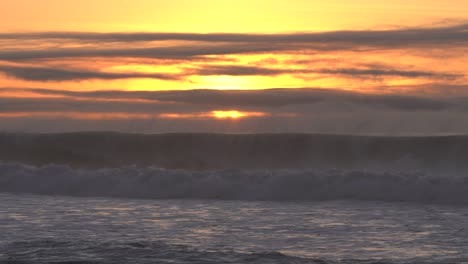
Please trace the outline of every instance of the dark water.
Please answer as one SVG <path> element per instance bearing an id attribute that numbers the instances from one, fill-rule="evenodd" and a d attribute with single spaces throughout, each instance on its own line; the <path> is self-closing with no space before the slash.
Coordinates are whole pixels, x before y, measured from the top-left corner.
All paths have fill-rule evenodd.
<path id="1" fill-rule="evenodd" d="M 426 204 L 344 201 L 316 202 L 276 202 L 189 200 L 140 200 L 105 198 L 83 198 L 6 194 L 0 194 L 0 263 L 468 263 L 468 207 Z"/>

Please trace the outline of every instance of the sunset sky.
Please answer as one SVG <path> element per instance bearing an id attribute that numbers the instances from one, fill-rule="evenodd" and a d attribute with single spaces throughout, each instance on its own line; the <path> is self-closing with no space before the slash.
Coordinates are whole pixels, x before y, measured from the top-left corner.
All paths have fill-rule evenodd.
<path id="1" fill-rule="evenodd" d="M 337 1 L 285 0 L 131 0 L 0 0 L 0 131 L 49 132 L 104 130 L 144 133 L 179 132 L 228 132 L 233 133 L 288 132 L 391 134 L 417 134 L 468 133 L 468 4 L 466 0 L 396 0 L 392 1 L 358 0 Z"/>

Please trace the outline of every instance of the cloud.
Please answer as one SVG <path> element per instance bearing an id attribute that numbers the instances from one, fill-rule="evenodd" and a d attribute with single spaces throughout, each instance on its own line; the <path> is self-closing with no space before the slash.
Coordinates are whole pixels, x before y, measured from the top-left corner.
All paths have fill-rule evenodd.
<path id="1" fill-rule="evenodd" d="M 417 78 L 422 77 L 431 78 L 456 79 L 464 76 L 460 74 L 454 74 L 438 73 L 426 71 L 409 71 L 389 69 L 368 69 L 346 68 L 337 68 L 335 69 L 320 69 L 314 72 L 318 73 L 334 75 L 341 75 L 355 77 L 367 76 L 374 77 L 382 77 L 386 76 L 401 77 Z"/>
<path id="2" fill-rule="evenodd" d="M 386 46 L 420 44 L 420 43 L 431 44 L 435 44 L 459 42 L 464 42 L 468 41 L 468 23 L 453 25 L 440 27 L 422 28 L 403 28 L 391 30 L 369 30 L 347 31 L 318 32 L 300 33 L 276 34 L 252 34 L 218 33 L 201 34 L 191 33 L 105 33 L 83 32 L 47 32 L 25 33 L 4 33 L 0 34 L 0 39 L 60 39 L 77 40 L 89 42 L 118 42 L 165 41 L 169 40 L 190 41 L 233 43 L 327 43 L 334 42 Z"/>
<path id="3" fill-rule="evenodd" d="M 341 110 L 337 105 L 349 105 L 356 107 L 376 108 L 399 111 L 424 111 L 467 110 L 468 98 L 459 97 L 441 98 L 435 98 L 424 96 L 396 95 L 386 95 L 366 94 L 339 90 L 310 88 L 296 89 L 242 90 L 200 90 L 178 91 L 88 91 L 84 92 L 63 90 L 3 88 L 4 92 L 29 92 L 47 96 L 47 95 L 64 96 L 65 98 L 0 98 L 0 111 L 77 111 L 81 110 L 98 111 L 113 111 L 120 112 L 125 111 L 148 112 L 191 112 L 202 112 L 220 109 L 234 109 L 251 111 L 261 109 L 271 111 L 281 111 L 287 108 L 292 111 L 300 111 L 305 106 L 319 105 L 328 111 L 334 111 L 332 107 L 324 107 L 331 104 L 339 112 Z M 98 100 L 116 100 L 128 100 L 128 102 L 110 101 L 103 102 Z"/>
<path id="4" fill-rule="evenodd" d="M 186 68 L 184 72 L 175 74 L 163 73 L 153 73 L 123 72 L 119 73 L 92 71 L 84 69 L 71 69 L 44 67 L 18 66 L 0 66 L 0 71 L 6 75 L 18 79 L 30 81 L 73 81 L 91 79 L 103 79 L 107 80 L 116 79 L 143 78 L 147 78 L 165 80 L 179 80 L 183 78 L 196 75 L 203 76 L 218 75 L 241 76 L 275 76 L 289 74 L 314 74 L 341 75 L 350 78 L 377 77 L 397 77 L 420 78 L 430 78 L 447 79 L 451 80 L 463 77 L 463 75 L 441 73 L 422 71 L 409 71 L 389 69 L 371 69 L 349 68 L 323 69 L 299 69 L 273 68 L 253 66 L 231 65 L 212 65 L 208 64 L 195 68 Z"/>
<path id="5" fill-rule="evenodd" d="M 204 113 L 215 110 L 233 110 L 269 113 L 257 119 L 221 123 L 215 120 L 124 120 L 71 120 L 57 117 L 46 122 L 37 116 L 1 119 L 0 129 L 23 129 L 27 131 L 40 131 L 61 130 L 106 129 L 127 131 L 133 127 L 139 132 L 215 131 L 222 132 L 353 132 L 444 131 L 468 131 L 468 101 L 464 76 L 463 60 L 468 49 L 468 23 L 435 28 L 403 28 L 391 30 L 370 30 L 280 34 L 229 34 L 139 33 L 42 32 L 36 33 L 0 33 L 0 73 L 17 80 L 8 80 L 10 85 L 19 86 L 18 80 L 37 81 L 75 81 L 91 79 L 105 79 L 150 78 L 164 80 L 183 80 L 195 75 L 264 76 L 293 75 L 299 81 L 284 86 L 296 86 L 308 77 L 336 77 L 346 85 L 364 90 L 379 89 L 388 94 L 366 94 L 348 91 L 329 89 L 211 90 L 167 91 L 122 91 L 116 90 L 74 91 L 66 90 L 65 84 L 43 83 L 47 87 L 64 87 L 59 89 L 0 88 L 0 113 L 56 113 L 110 113 L 128 113 L 134 116 L 178 114 Z M 112 72 L 88 69 L 86 62 L 97 61 L 97 65 L 159 67 L 169 66 L 180 69 L 180 73 Z M 421 86 L 416 93 L 408 94 L 399 86 L 391 86 L 400 78 L 406 83 L 427 83 L 426 87 Z M 245 64 L 243 58 L 232 61 L 239 54 L 261 54 L 246 58 L 253 64 Z M 21 98 L 7 97 L 16 92 L 23 93 Z M 382 86 L 376 87 L 374 80 L 360 80 L 376 78 Z M 93 84 L 82 89 L 101 89 Z M 201 60 L 217 60 L 215 65 Z M 161 59 L 156 66 L 153 59 Z M 451 57 L 436 57 L 443 54 Z M 28 97 L 31 92 L 37 96 Z"/>
<path id="6" fill-rule="evenodd" d="M 196 56 L 291 51 L 305 50 L 324 51 L 383 49 L 429 48 L 437 46 L 466 47 L 468 40 L 468 24 L 431 28 L 411 28 L 388 30 L 337 31 L 329 32 L 302 33 L 282 34 L 227 34 L 223 33 L 213 34 L 167 33 L 106 33 L 72 32 L 15 33 L 6 33 L 0 34 L 0 39 L 18 41 L 26 40 L 53 41 L 62 40 L 77 44 L 84 42 L 95 47 L 28 49 L 16 50 L 13 46 L 7 51 L 0 52 L 0 60 L 21 60 L 74 57 L 130 57 L 153 58 L 187 58 Z M 146 47 L 150 45 L 158 45 L 156 41 L 188 41 L 196 43 L 162 47 Z M 136 48 L 132 45 L 126 48 L 104 48 L 103 44 L 128 43 L 138 42 L 144 42 Z"/>
<path id="7" fill-rule="evenodd" d="M 409 71 L 405 70 L 385 69 L 381 68 L 377 69 L 373 68 L 350 68 L 314 69 L 274 68 L 253 66 L 231 65 L 204 65 L 192 73 L 199 75 L 220 75 L 243 76 L 255 75 L 262 76 L 274 76 L 288 74 L 316 74 L 339 75 L 343 75 L 349 77 L 400 77 L 421 78 L 419 77 L 431 78 L 454 79 L 463 77 L 463 75 L 457 74 L 450 74 L 425 71 Z"/>
<path id="8" fill-rule="evenodd" d="M 23 80 L 34 81 L 67 81 L 74 80 L 97 79 L 107 79 L 105 80 L 115 79 L 148 78 L 166 80 L 175 80 L 180 79 L 178 75 L 174 74 L 154 73 L 116 73 L 92 71 L 80 69 L 62 69 L 46 67 L 11 66 L 0 66 L 0 72 L 2 72 L 8 76 Z"/>
<path id="9" fill-rule="evenodd" d="M 12 51 L 0 51 L 0 60 L 14 61 L 40 59 L 76 58 L 93 57 L 123 57 L 138 58 L 171 59 L 188 59 L 195 57 L 209 55 L 223 55 L 249 53 L 268 52 L 273 52 L 283 50 L 292 50 L 296 48 L 285 45 L 281 46 L 254 44 L 224 44 L 215 46 L 211 45 L 183 45 L 167 47 L 126 48 L 72 48 L 56 48 L 36 50 L 32 49 L 28 50 Z"/>
<path id="10" fill-rule="evenodd" d="M 205 106 L 200 106 L 196 109 L 188 104 L 172 102 L 145 101 L 137 100 L 109 100 L 112 98 L 98 100 L 94 98 L 74 97 L 58 98 L 24 97 L 0 97 L 0 113 L 7 113 L 50 112 L 54 112 L 58 113 L 63 112 L 100 113 L 131 113 L 154 114 L 171 112 L 188 113 L 194 111 L 205 110 L 209 110 L 213 107 Z"/>
<path id="11" fill-rule="evenodd" d="M 308 70 L 281 69 L 262 67 L 253 66 L 231 65 L 205 65 L 200 67 L 191 73 L 193 74 L 206 76 L 213 75 L 219 75 L 242 76 L 250 76 L 254 75 L 261 76 L 274 76 L 286 74 L 305 73 L 309 73 L 312 71 Z"/>
<path id="12" fill-rule="evenodd" d="M 337 90 L 305 89 L 235 90 L 148 91 L 77 91 L 17 88 L 0 88 L 6 94 L 0 96 L 0 130 L 34 132 L 53 132 L 95 130 L 105 130 L 147 133 L 178 132 L 182 131 L 193 132 L 261 133 L 266 132 L 359 133 L 379 133 L 395 135 L 413 133 L 431 134 L 438 133 L 468 133 L 468 97 L 439 97 L 400 95 L 377 95 Z M 246 112 L 265 113 L 265 116 L 235 120 L 214 120 L 214 118 L 191 118 L 199 113 L 208 113 L 217 110 L 234 110 Z M 32 93 L 36 96 L 18 98 L 7 96 L 13 92 Z M 80 114 L 80 118 L 73 118 L 76 113 Z M 175 116 L 180 118 L 169 118 Z"/>

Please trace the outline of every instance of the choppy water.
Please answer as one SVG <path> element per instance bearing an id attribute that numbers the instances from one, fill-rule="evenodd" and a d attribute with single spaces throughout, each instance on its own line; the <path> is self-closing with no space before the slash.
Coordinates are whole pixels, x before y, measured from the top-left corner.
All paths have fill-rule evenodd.
<path id="1" fill-rule="evenodd" d="M 0 194 L 0 263 L 468 263 L 468 207 L 426 204 L 343 201 L 319 202 L 271 202 L 192 200 L 140 200 L 105 198 L 83 198 L 6 194 Z"/>

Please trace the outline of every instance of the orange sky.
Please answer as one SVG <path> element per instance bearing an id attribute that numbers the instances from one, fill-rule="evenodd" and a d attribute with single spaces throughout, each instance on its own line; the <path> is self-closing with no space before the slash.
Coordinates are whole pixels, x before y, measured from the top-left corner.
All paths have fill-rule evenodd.
<path id="1" fill-rule="evenodd" d="M 84 98 L 67 92 L 134 91 L 183 91 L 201 89 L 245 91 L 264 90 L 271 101 L 270 88 L 303 88 L 343 92 L 369 96 L 404 96 L 428 98 L 468 97 L 468 47 L 468 6 L 465 0 L 405 0 L 383 1 L 368 0 L 328 1 L 294 0 L 241 0 L 235 1 L 213 0 L 84 0 L 80 1 L 52 0 L 3 0 L 0 12 L 0 104 L 8 105 L 8 109 L 0 109 L 0 118 L 17 119 L 50 115 L 48 119 L 86 117 L 94 120 L 130 117 L 192 119 L 196 116 L 217 117 L 206 113 L 233 113 L 237 120 L 252 117 L 256 119 L 279 118 L 288 120 L 311 113 L 301 103 L 291 108 L 286 104 L 274 102 L 284 108 L 277 112 L 257 104 L 240 102 L 226 106 L 205 102 L 198 104 L 186 99 L 160 103 L 158 110 L 153 111 L 145 98 L 133 98 L 134 94 L 124 94 L 117 98 Z M 86 114 L 79 115 L 77 107 L 67 107 L 63 100 L 72 105 L 78 102 L 87 102 Z M 192 98 L 189 91 L 180 95 Z M 163 96 L 155 92 L 154 97 Z"/>
<path id="2" fill-rule="evenodd" d="M 0 31 L 42 31 L 46 30 L 87 31 L 138 31 L 193 32 L 271 32 L 316 31 L 345 29 L 427 25 L 445 20 L 467 20 L 468 6 L 465 0 L 400 0 L 386 1 L 364 0 L 331 0 L 327 1 L 293 0 L 289 1 L 277 0 L 239 0 L 235 1 L 219 0 L 131 0 L 83 0 L 79 1 L 65 0 L 3 0 L 0 12 Z"/>
<path id="3" fill-rule="evenodd" d="M 0 32 L 6 33 L 59 31 L 68 32 L 163 32 L 208 33 L 214 32 L 231 33 L 272 33 L 323 32 L 341 30 L 397 30 L 403 28 L 431 28 L 462 24 L 468 20 L 468 6 L 464 0 L 439 1 L 435 0 L 398 0 L 387 2 L 370 0 L 326 1 L 294 0 L 286 2 L 282 0 L 241 0 L 235 1 L 202 0 L 198 1 L 186 0 L 99 0 L 66 1 L 60 0 L 3 0 L 0 12 Z M 202 65 L 224 65 L 249 66 L 266 65 L 275 68 L 309 69 L 310 64 L 295 64 L 290 61 L 310 61 L 315 67 L 328 68 L 343 68 L 356 67 L 357 60 L 361 64 L 388 64 L 388 58 L 392 57 L 393 68 L 403 68 L 408 71 L 433 71 L 463 73 L 464 60 L 453 60 L 449 63 L 442 63 L 447 59 L 445 50 L 422 50 L 434 55 L 418 54 L 418 50 L 410 50 L 397 47 L 397 49 L 381 49 L 357 53 L 342 49 L 312 54 L 304 49 L 280 51 L 212 55 L 218 60 L 213 62 L 175 61 L 157 61 L 140 57 L 135 59 L 118 57 L 94 58 L 91 65 L 88 59 L 55 58 L 41 61 L 15 61 L 24 65 L 55 67 L 90 68 L 94 71 L 125 72 L 182 73 Z M 373 89 L 383 85 L 417 85 L 434 82 L 432 78 L 408 78 L 404 76 L 387 76 L 380 78 L 362 78 L 357 82 L 345 75 L 306 73 L 267 75 L 209 75 L 195 74 L 174 80 L 155 78 L 86 78 L 70 82 L 51 80 L 40 82 L 0 72 L 0 79 L 5 86 L 60 88 L 75 89 L 99 89 L 154 90 L 207 88 L 214 89 L 249 89 L 311 87 L 352 89 L 369 87 Z M 157 42 L 117 42 L 105 41 L 85 42 L 78 40 L 13 38 L 0 40 L 0 46 L 4 52 L 64 48 L 98 48 L 119 49 L 127 47 L 163 47 L 208 44 L 179 41 Z M 0 55 L 0 65 L 13 62 L 2 60 Z"/>

